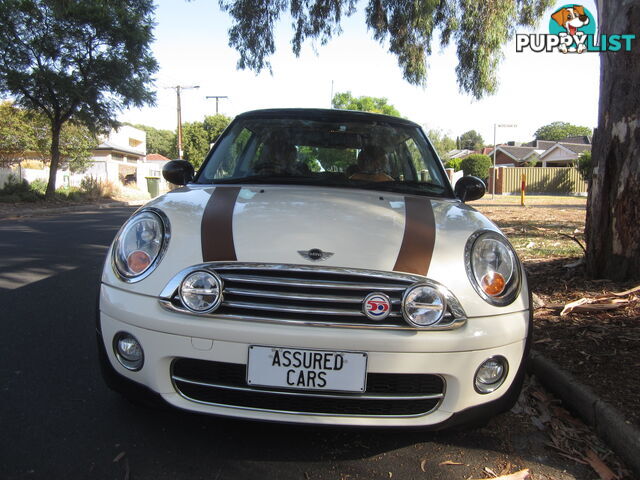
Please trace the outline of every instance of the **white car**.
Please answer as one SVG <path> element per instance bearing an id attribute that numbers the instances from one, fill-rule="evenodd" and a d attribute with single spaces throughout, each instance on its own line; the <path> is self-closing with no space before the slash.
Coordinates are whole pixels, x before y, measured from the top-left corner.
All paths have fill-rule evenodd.
<path id="1" fill-rule="evenodd" d="M 98 340 L 103 375 L 111 388 L 134 400 L 160 403 L 195 412 L 241 418 L 311 424 L 442 427 L 483 421 L 513 406 L 521 388 L 532 329 L 532 310 L 524 271 L 510 243 L 493 223 L 463 202 L 482 197 L 485 184 L 475 177 L 463 177 L 453 190 L 442 165 L 420 126 L 407 120 L 381 115 L 335 110 L 277 109 L 250 112 L 237 116 L 216 143 L 196 176 L 188 161 L 170 161 L 163 171 L 167 181 L 185 186 L 155 199 L 134 213 L 117 234 L 103 270 L 99 305 Z"/>

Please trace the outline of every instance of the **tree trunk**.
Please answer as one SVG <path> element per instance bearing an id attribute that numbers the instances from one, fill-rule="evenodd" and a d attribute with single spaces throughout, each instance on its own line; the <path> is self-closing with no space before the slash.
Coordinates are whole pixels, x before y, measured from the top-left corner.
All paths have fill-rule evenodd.
<path id="1" fill-rule="evenodd" d="M 594 140 L 592 157 L 594 166 L 587 207 L 586 237 L 587 247 L 587 272 L 593 278 L 608 278 L 616 280 L 640 279 L 640 92 L 640 47 L 637 37 L 632 43 L 631 51 L 601 52 L 599 113 L 598 126 Z M 600 2 L 599 15 L 599 34 L 637 34 L 640 24 L 640 7 L 635 0 L 619 0 L 615 6 L 604 7 L 604 2 Z"/>
<path id="2" fill-rule="evenodd" d="M 50 164 L 49 166 L 50 170 L 48 183 L 45 194 L 45 199 L 51 199 L 54 195 L 56 188 L 56 178 L 60 157 L 60 135 L 62 126 L 62 122 L 55 118 L 51 123 L 51 133 Z"/>

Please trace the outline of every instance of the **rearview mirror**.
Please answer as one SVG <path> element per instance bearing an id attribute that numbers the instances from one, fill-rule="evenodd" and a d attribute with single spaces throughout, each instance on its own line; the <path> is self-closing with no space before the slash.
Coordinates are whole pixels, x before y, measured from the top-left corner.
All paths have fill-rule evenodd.
<path id="1" fill-rule="evenodd" d="M 176 185 L 185 185 L 194 179 L 194 168 L 190 162 L 183 160 L 172 160 L 165 164 L 162 170 L 163 177 L 169 182 Z"/>
<path id="2" fill-rule="evenodd" d="M 484 182 L 479 178 L 472 176 L 464 176 L 457 181 L 454 190 L 455 196 L 463 202 L 471 201 L 479 199 L 484 196 L 486 189 Z"/>

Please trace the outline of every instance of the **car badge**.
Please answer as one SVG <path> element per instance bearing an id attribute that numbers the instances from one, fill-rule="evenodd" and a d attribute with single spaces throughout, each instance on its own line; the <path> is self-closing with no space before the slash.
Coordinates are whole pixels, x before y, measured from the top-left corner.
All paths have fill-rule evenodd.
<path id="1" fill-rule="evenodd" d="M 376 321 L 381 321 L 388 317 L 391 312 L 391 301 L 388 295 L 378 292 L 373 292 L 366 296 L 363 302 L 363 313 L 370 319 Z"/>
<path id="2" fill-rule="evenodd" d="M 321 261 L 325 260 L 335 254 L 332 252 L 325 252 L 319 249 L 316 248 L 305 251 L 301 250 L 297 252 L 303 257 L 309 260 L 314 261 Z"/>

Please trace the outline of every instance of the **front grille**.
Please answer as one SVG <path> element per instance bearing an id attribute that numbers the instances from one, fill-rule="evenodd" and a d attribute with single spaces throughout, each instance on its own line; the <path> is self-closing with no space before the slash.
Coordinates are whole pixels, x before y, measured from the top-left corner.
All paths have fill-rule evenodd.
<path id="1" fill-rule="evenodd" d="M 211 315 L 225 318 L 347 326 L 370 326 L 400 328 L 410 328 L 403 318 L 401 307 L 403 294 L 408 287 L 425 279 L 415 275 L 354 269 L 326 268 L 290 265 L 226 263 L 213 263 L 202 266 L 217 273 L 223 280 L 223 303 Z M 391 312 L 387 318 L 377 322 L 370 319 L 363 313 L 363 302 L 365 297 L 372 292 L 382 292 L 389 296 L 392 305 Z M 166 307 L 186 311 L 177 294 L 177 285 L 171 284 L 161 296 L 161 302 Z M 463 316 L 462 309 L 456 310 L 458 302 L 454 302 L 448 309 L 439 326 L 448 327 Z"/>
<path id="2" fill-rule="evenodd" d="M 246 365 L 180 358 L 173 361 L 171 368 L 171 373 L 174 384 L 179 393 L 190 400 L 206 404 L 293 413 L 307 413 L 319 415 L 382 416 L 408 416 L 425 414 L 434 410 L 442 399 L 444 392 L 444 380 L 439 375 L 419 374 L 396 374 L 368 373 L 367 378 L 367 388 L 363 394 L 340 393 L 328 393 L 313 391 L 294 391 L 268 387 L 249 387 L 246 382 Z"/>

